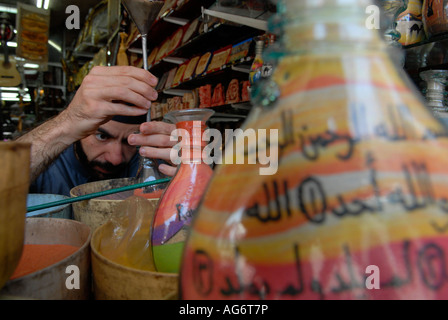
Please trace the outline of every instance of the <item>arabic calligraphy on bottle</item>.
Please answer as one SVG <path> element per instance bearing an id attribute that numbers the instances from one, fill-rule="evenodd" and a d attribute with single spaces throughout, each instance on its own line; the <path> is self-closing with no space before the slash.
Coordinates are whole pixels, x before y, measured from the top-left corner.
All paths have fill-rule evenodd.
<path id="1" fill-rule="evenodd" d="M 185 248 L 181 274 L 181 293 L 183 299 L 446 299 L 448 295 L 448 135 L 446 127 L 434 117 L 401 70 L 395 67 L 379 38 L 360 27 L 352 34 L 340 35 L 333 33 L 326 35 L 334 42 L 323 50 L 300 51 L 289 41 L 287 50 L 280 57 L 271 79 L 278 85 L 281 94 L 274 107 L 249 118 L 242 128 L 278 130 L 279 164 L 276 174 L 264 177 L 258 174 L 259 165 L 242 164 L 238 165 L 226 164 L 217 167 L 193 223 Z M 288 0 L 282 13 L 303 13 L 305 21 L 333 12 L 336 16 L 345 12 L 332 1 L 308 4 Z M 370 265 L 377 265 L 381 273 L 379 290 L 370 290 L 365 287 L 366 269 Z M 293 24 L 285 29 L 291 40 L 312 36 L 309 30 L 314 24 Z M 367 1 L 349 1 L 350 5 L 359 4 L 359 15 Z M 307 4 L 315 14 L 302 11 Z M 349 47 L 363 41 L 367 46 Z M 302 45 L 304 41 L 297 41 L 296 47 Z"/>

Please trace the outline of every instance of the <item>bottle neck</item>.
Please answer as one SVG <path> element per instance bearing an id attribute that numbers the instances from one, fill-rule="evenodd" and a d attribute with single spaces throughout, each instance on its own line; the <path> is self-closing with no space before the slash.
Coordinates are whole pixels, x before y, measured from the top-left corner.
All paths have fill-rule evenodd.
<path id="1" fill-rule="evenodd" d="M 257 41 L 256 44 L 256 49 L 255 53 L 257 57 L 261 57 L 263 53 L 264 47 L 264 41 Z"/>
<path id="2" fill-rule="evenodd" d="M 179 140 L 181 149 L 181 163 L 186 164 L 197 164 L 205 162 L 204 161 L 202 152 L 208 141 L 203 141 L 204 133 L 206 129 L 206 125 L 205 122 L 199 121 L 181 121 L 176 124 L 176 128 L 178 129 Z"/>
<path id="3" fill-rule="evenodd" d="M 447 84 L 448 85 L 448 70 L 428 70 L 421 72 L 420 77 L 427 83 L 426 87 L 427 91 L 425 96 L 427 101 L 427 106 L 432 109 L 433 112 L 436 117 L 447 117 L 448 115 L 445 99 L 446 89 Z"/>
<path id="4" fill-rule="evenodd" d="M 428 81 L 428 84 L 426 96 L 428 106 L 435 112 L 441 112 L 446 113 L 446 108 L 444 104 L 444 102 L 445 86 L 439 82 L 435 80 L 431 80 L 433 81 Z"/>
<path id="5" fill-rule="evenodd" d="M 371 18 L 373 22 L 369 24 L 369 17 L 366 13 L 366 8 L 374 2 L 367 0 L 349 0 L 345 1 L 331 0 L 320 1 L 314 0 L 279 0 L 278 13 L 269 22 L 271 30 L 276 34 L 281 35 L 276 43 L 277 49 L 271 50 L 275 56 L 275 51 L 282 52 L 286 54 L 305 54 L 309 53 L 322 55 L 334 52 L 361 50 L 372 51 L 372 49 L 385 50 L 385 44 L 377 26 L 375 27 L 374 21 L 375 17 Z"/>
<path id="6" fill-rule="evenodd" d="M 369 81 L 371 75 L 364 72 L 363 68 L 372 63 L 379 64 L 385 64 L 384 68 L 393 69 L 399 73 L 400 71 L 391 59 L 390 51 L 379 28 L 372 28 L 368 26 L 366 8 L 374 4 L 373 0 L 278 0 L 277 13 L 268 22 L 269 32 L 278 35 L 276 42 L 265 50 L 263 55 L 264 61 L 274 66 L 275 70 L 270 78 L 264 82 L 254 86 L 251 95 L 253 103 L 263 107 L 268 110 L 273 107 L 281 96 L 287 96 L 293 92 L 321 86 L 321 81 L 317 80 L 312 83 L 307 81 L 307 76 L 312 69 L 317 69 L 313 72 L 333 73 L 336 80 L 342 73 L 349 81 Z M 378 9 L 378 19 L 382 18 Z"/>

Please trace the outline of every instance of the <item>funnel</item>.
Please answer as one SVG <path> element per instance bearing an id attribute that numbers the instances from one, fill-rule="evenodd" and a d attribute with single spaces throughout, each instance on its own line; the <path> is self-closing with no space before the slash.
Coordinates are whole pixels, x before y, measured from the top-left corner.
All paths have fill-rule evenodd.
<path id="1" fill-rule="evenodd" d="M 153 23 L 159 15 L 160 11 L 164 4 L 164 1 L 138 0 L 123 0 L 124 5 L 131 18 L 142 35 L 143 36 L 147 35 L 148 32 Z"/>
<path id="2" fill-rule="evenodd" d="M 147 35 L 152 25 L 158 16 L 160 11 L 164 4 L 164 1 L 138 0 L 123 0 L 123 3 L 126 9 L 139 31 L 142 36 L 143 63 L 144 70 L 148 70 L 147 53 Z"/>

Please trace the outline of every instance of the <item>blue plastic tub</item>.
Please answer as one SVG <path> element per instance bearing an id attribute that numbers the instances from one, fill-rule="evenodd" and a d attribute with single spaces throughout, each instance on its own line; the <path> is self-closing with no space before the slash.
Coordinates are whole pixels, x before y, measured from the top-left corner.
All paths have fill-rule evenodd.
<path id="1" fill-rule="evenodd" d="M 55 218 L 59 218 L 72 219 L 72 207 L 70 203 L 64 205 L 43 209 L 35 211 L 27 212 L 26 217 L 36 217 Z M 70 198 L 64 195 L 50 194 L 28 194 L 27 199 L 27 207 L 30 207 L 43 204 L 64 200 Z"/>

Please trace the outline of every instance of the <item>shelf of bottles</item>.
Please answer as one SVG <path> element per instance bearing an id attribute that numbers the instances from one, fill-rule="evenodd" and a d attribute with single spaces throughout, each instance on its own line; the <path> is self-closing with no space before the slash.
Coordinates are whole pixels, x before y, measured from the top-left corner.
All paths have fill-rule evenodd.
<path id="1" fill-rule="evenodd" d="M 414 81 L 417 83 L 421 82 L 420 73 L 427 70 L 435 70 L 448 69 L 448 58 L 446 53 L 448 46 L 448 16 L 446 10 L 446 0 L 437 2 L 418 0 L 408 0 L 406 10 L 401 13 L 397 19 L 397 29 L 401 34 L 400 42 L 404 51 L 405 59 L 404 68 Z"/>

